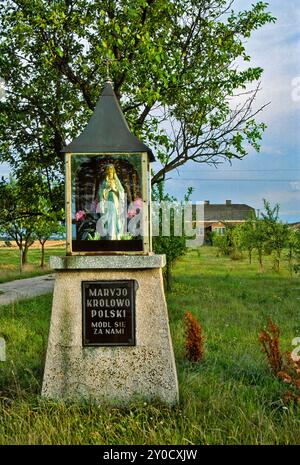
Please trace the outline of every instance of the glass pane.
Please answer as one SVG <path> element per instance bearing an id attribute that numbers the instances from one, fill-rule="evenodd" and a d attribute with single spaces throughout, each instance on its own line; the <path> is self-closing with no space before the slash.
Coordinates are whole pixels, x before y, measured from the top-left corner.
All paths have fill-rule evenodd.
<path id="1" fill-rule="evenodd" d="M 72 237 L 73 241 L 94 241 L 95 250 L 102 250 L 99 241 L 142 241 L 143 235 L 143 224 L 142 217 L 143 213 L 142 178 L 142 154 L 116 154 L 114 155 L 72 155 Z M 88 249 L 92 250 L 93 244 L 87 244 Z M 132 243 L 130 247 L 135 247 Z"/>

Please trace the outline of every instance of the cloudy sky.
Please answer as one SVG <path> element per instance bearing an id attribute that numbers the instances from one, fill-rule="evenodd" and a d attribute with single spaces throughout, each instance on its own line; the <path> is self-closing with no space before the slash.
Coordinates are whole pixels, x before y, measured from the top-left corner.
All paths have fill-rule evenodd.
<path id="1" fill-rule="evenodd" d="M 276 24 L 270 24 L 255 32 L 248 43 L 247 50 L 251 56 L 253 65 L 261 66 L 264 70 L 260 94 L 256 102 L 257 106 L 271 101 L 269 106 L 260 115 L 260 119 L 267 124 L 268 128 L 264 134 L 261 151 L 258 155 L 252 150 L 244 160 L 234 162 L 232 166 L 223 163 L 218 169 L 204 166 L 190 165 L 182 169 L 178 175 L 172 173 L 172 179 L 167 181 L 167 190 L 180 199 L 189 185 L 195 188 L 192 200 L 209 200 L 213 203 L 222 203 L 229 198 L 235 203 L 246 203 L 261 211 L 264 197 L 273 204 L 279 203 L 281 207 L 281 219 L 287 222 L 300 221 L 300 163 L 299 159 L 300 143 L 300 0 L 270 0 L 269 9 L 277 19 Z M 254 0 L 236 0 L 236 8 L 241 9 L 247 8 Z M 296 85 L 298 80 L 298 92 Z"/>
<path id="2" fill-rule="evenodd" d="M 235 203 L 246 203 L 258 210 L 262 209 L 264 197 L 273 204 L 279 203 L 281 207 L 281 218 L 287 222 L 300 221 L 300 163 L 299 158 L 300 134 L 300 0 L 270 0 L 269 9 L 277 19 L 276 24 L 270 24 L 255 32 L 247 44 L 247 50 L 252 58 L 252 65 L 263 67 L 262 89 L 256 103 L 258 107 L 264 103 L 271 102 L 260 116 L 261 120 L 267 123 L 268 127 L 264 135 L 261 151 L 258 155 L 252 150 L 244 160 L 234 162 L 232 166 L 224 164 L 217 169 L 203 165 L 188 165 L 181 169 L 179 174 L 172 173 L 166 184 L 166 190 L 181 200 L 189 185 L 194 188 L 193 201 L 209 200 L 213 203 L 222 203 L 229 198 Z M 249 7 L 254 0 L 236 0 L 235 7 L 240 10 Z M 0 175 L 8 173 L 8 167 L 0 164 Z"/>

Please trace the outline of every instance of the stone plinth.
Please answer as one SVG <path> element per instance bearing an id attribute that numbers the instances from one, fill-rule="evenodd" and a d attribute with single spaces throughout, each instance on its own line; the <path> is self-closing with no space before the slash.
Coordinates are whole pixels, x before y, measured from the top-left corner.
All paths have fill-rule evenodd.
<path id="1" fill-rule="evenodd" d="M 94 256 L 93 255 L 87 256 L 80 255 L 74 256 L 67 256 L 63 257 L 55 256 L 50 257 L 50 267 L 57 270 L 68 270 L 91 269 L 95 270 L 112 269 L 135 269 L 160 268 L 164 267 L 166 263 L 165 259 L 165 255 L 153 255 L 155 254 L 146 256 L 140 255 L 118 255 L 110 256 L 112 255 Z"/>
<path id="2" fill-rule="evenodd" d="M 164 256 L 153 255 L 149 256 L 95 256 L 51 257 L 50 265 L 57 270 L 55 283 L 50 331 L 43 384 L 42 395 L 52 399 L 79 400 L 116 405 L 128 404 L 136 399 L 152 400 L 159 399 L 165 403 L 172 405 L 178 401 L 178 390 L 177 377 L 168 320 L 168 316 L 164 293 L 161 268 L 164 264 Z M 101 281 L 104 280 L 137 280 L 135 319 L 136 328 L 135 332 L 136 346 L 83 346 L 82 327 L 82 304 L 81 285 L 82 281 Z"/>

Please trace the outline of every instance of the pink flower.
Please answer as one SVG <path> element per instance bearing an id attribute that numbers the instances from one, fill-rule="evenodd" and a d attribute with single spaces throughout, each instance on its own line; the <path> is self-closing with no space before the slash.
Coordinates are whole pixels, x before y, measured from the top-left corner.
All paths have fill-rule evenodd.
<path id="1" fill-rule="evenodd" d="M 129 210 L 127 216 L 129 218 L 131 218 L 135 216 L 136 215 L 136 211 L 134 210 Z"/>
<path id="2" fill-rule="evenodd" d="M 136 198 L 133 203 L 135 209 L 139 209 L 141 210 L 143 206 L 143 200 L 140 198 Z"/>
<path id="3" fill-rule="evenodd" d="M 129 206 L 127 214 L 127 217 L 130 218 L 134 217 L 137 213 L 137 209 L 139 209 L 141 212 L 143 205 L 143 200 L 140 198 L 136 198 Z"/>
<path id="4" fill-rule="evenodd" d="M 85 217 L 85 213 L 86 215 L 85 211 L 82 210 L 78 210 L 80 211 L 76 212 L 75 217 L 76 221 L 80 221 L 84 219 Z"/>

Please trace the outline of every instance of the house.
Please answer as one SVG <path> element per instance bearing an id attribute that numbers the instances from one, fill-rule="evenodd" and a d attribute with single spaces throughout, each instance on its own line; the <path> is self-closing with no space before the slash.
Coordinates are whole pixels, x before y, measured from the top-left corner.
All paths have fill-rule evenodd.
<path id="1" fill-rule="evenodd" d="M 211 204 L 209 200 L 205 200 L 204 203 L 204 218 L 205 238 L 205 242 L 210 242 L 210 237 L 213 232 L 222 235 L 224 233 L 226 226 L 231 225 L 235 226 L 244 223 L 248 219 L 255 216 L 255 209 L 249 205 L 243 204 L 235 204 L 230 201 L 232 200 L 226 200 L 224 204 Z"/>
<path id="2" fill-rule="evenodd" d="M 300 229 L 300 222 L 295 222 L 297 223 L 290 223 L 289 226 L 293 229 Z"/>

